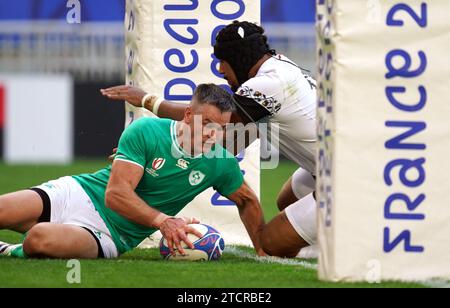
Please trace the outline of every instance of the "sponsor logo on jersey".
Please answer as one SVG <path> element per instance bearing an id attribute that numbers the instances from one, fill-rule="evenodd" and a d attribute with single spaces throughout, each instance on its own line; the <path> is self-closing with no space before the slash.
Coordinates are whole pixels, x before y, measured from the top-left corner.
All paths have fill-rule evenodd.
<path id="1" fill-rule="evenodd" d="M 183 159 L 179 159 L 177 163 L 177 167 L 182 168 L 180 169 L 187 170 L 189 167 L 189 162 L 187 162 L 187 161 Z"/>
<path id="2" fill-rule="evenodd" d="M 202 183 L 205 177 L 205 176 L 202 172 L 198 171 L 192 171 L 189 176 L 189 181 L 192 186 L 196 186 Z"/>
<path id="3" fill-rule="evenodd" d="M 166 160 L 163 158 L 155 158 L 152 164 L 152 169 L 146 168 L 146 172 L 153 176 L 154 177 L 159 177 L 159 174 L 156 172 L 161 169 L 162 169 L 165 164 Z"/>

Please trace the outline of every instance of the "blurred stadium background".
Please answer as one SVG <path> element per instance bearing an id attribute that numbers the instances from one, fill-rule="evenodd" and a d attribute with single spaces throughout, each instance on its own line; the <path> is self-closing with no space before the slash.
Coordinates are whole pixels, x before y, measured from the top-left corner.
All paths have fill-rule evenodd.
<path id="1" fill-rule="evenodd" d="M 124 109 L 122 104 L 109 103 L 99 95 L 99 88 L 123 83 L 126 69 L 124 50 L 124 28 L 125 0 L 86 0 L 81 2 L 81 24 L 70 24 L 65 20 L 70 9 L 66 6 L 69 1 L 40 0 L 16 0 L 0 2 L 0 127 L 1 131 L 0 154 L 8 163 L 71 163 L 73 159 L 103 157 L 111 151 L 123 129 L 124 119 Z M 267 32 L 273 47 L 307 69 L 313 70 L 315 61 L 314 0 L 262 0 L 262 23 Z M 32 146 L 38 142 L 46 144 L 46 148 Z M 4 133 L 9 126 L 9 134 Z M 49 136 L 49 130 L 55 128 Z"/>

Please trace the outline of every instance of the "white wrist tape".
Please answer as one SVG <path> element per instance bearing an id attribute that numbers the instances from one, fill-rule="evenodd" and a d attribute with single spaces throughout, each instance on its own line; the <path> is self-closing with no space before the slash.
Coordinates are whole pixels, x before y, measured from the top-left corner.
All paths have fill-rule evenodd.
<path id="1" fill-rule="evenodd" d="M 158 99 L 154 102 L 152 111 L 156 116 L 158 115 L 158 111 L 161 104 L 164 100 L 165 99 L 160 98 L 156 98 Z"/>
<path id="2" fill-rule="evenodd" d="M 150 94 L 146 94 L 143 98 L 141 104 L 142 108 L 146 109 L 145 108 L 145 104 L 148 99 L 154 95 Z"/>

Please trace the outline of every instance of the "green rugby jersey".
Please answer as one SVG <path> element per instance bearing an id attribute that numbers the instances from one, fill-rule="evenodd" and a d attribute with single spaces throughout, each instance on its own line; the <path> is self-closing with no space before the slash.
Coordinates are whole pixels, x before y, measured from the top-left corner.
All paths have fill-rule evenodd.
<path id="1" fill-rule="evenodd" d="M 149 205 L 163 213 L 173 216 L 178 213 L 199 194 L 207 189 L 212 187 L 224 196 L 229 196 L 240 188 L 244 180 L 237 160 L 221 146 L 216 145 L 212 153 L 220 153 L 222 158 L 207 158 L 211 155 L 205 155 L 194 158 L 187 155 L 180 146 L 176 137 L 176 121 L 165 119 L 142 118 L 131 124 L 122 134 L 115 159 L 129 162 L 141 166 L 144 170 L 144 174 L 135 191 L 139 197 Z M 111 166 L 92 174 L 74 176 L 92 200 L 97 210 L 105 222 L 120 253 L 128 251 L 136 247 L 147 237 L 158 230 L 139 225 L 128 220 L 105 206 L 105 193 L 111 170 Z"/>

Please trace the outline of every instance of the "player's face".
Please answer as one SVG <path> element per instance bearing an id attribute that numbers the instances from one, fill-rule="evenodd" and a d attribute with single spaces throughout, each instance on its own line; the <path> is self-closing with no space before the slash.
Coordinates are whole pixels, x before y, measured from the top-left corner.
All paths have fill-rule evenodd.
<path id="1" fill-rule="evenodd" d="M 218 143 L 222 143 L 226 125 L 231 121 L 231 112 L 226 112 L 222 113 L 217 107 L 206 104 L 201 105 L 194 102 L 187 115 L 186 123 L 191 127 L 191 143 L 193 146 L 193 151 L 197 153 L 201 152 L 205 153 L 210 151 L 214 144 Z"/>
<path id="2" fill-rule="evenodd" d="M 222 74 L 227 81 L 231 88 L 234 92 L 237 91 L 240 85 L 234 71 L 227 61 L 221 60 L 220 63 L 219 69 L 219 73 Z"/>

